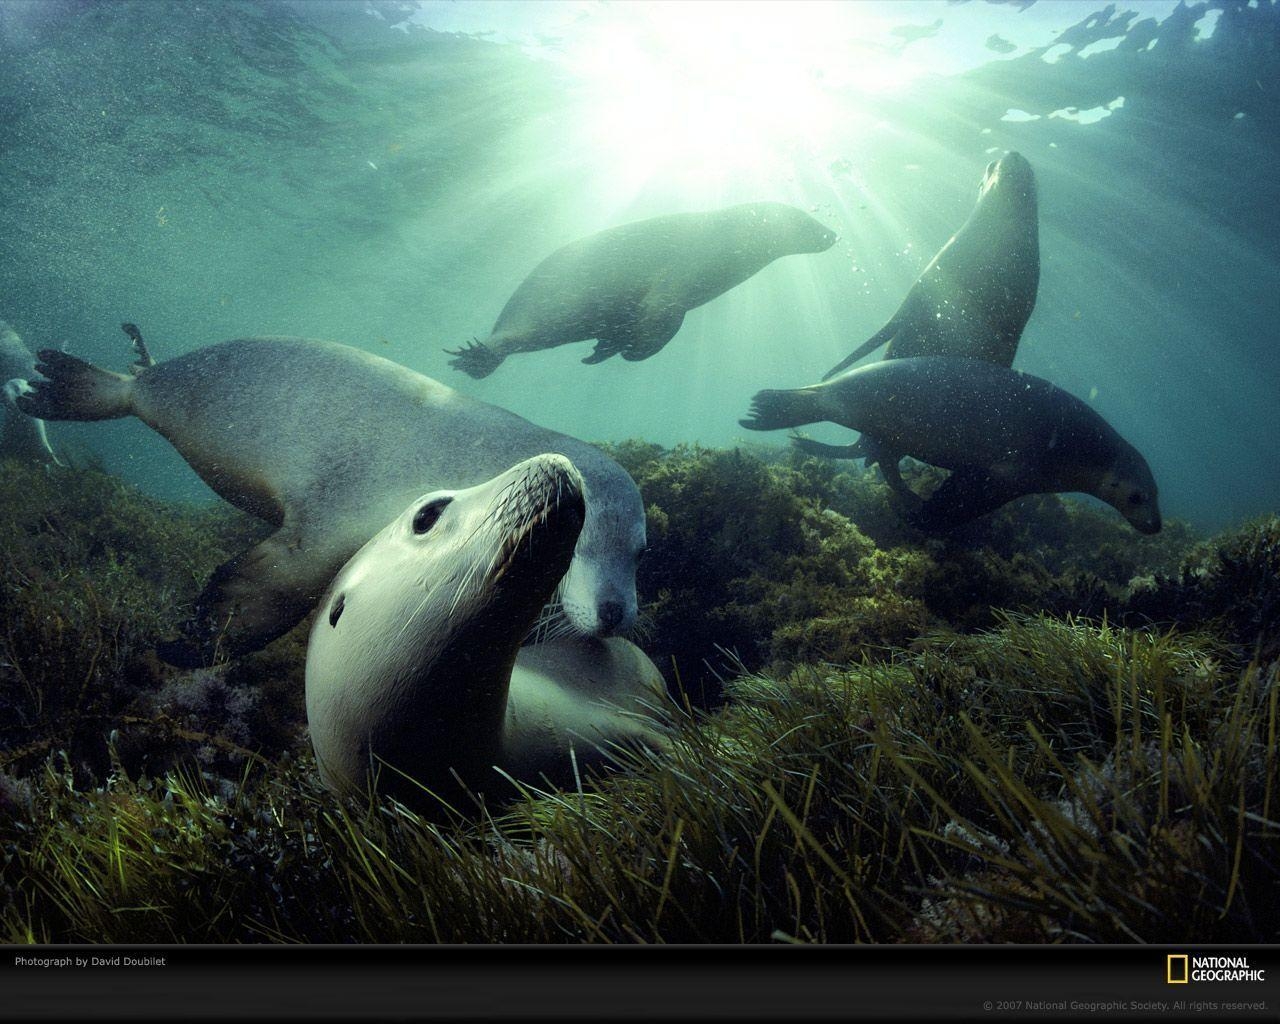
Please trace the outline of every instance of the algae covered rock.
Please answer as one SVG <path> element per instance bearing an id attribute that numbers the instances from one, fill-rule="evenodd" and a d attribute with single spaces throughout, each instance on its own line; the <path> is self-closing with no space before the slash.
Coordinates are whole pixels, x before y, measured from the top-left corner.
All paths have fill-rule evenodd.
<path id="1" fill-rule="evenodd" d="M 1176 572 L 1158 574 L 1136 582 L 1126 608 L 1129 622 L 1149 621 L 1194 628 L 1215 627 L 1238 648 L 1242 658 L 1271 662 L 1280 657 L 1280 516 L 1270 515 L 1202 543 L 1189 552 Z"/>
<path id="2" fill-rule="evenodd" d="M 650 548 L 637 577 L 644 619 L 642 641 L 662 669 L 700 704 L 719 699 L 721 677 L 740 669 L 785 671 L 804 662 L 846 663 L 883 656 L 928 631 L 943 628 L 970 630 L 992 626 L 998 608 L 1094 616 L 1120 611 L 1131 578 L 1173 566 L 1194 540 L 1189 528 L 1175 520 L 1157 537 L 1140 536 L 1112 512 L 1051 495 L 1031 496 L 946 536 L 925 535 L 905 522 L 878 474 L 855 466 L 762 447 L 718 450 L 682 445 L 668 451 L 654 445 L 629 441 L 610 450 L 637 480 L 648 509 Z M 941 477 L 932 467 L 905 469 L 925 491 Z"/>

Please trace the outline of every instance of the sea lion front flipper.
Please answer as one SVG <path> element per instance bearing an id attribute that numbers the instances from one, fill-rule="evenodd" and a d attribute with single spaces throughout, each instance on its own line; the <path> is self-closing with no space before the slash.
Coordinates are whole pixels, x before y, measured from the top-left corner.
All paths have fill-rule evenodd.
<path id="1" fill-rule="evenodd" d="M 826 372 L 822 377 L 822 381 L 827 381 L 893 338 L 899 330 L 898 319 L 896 314 L 889 322 L 859 347 Z"/>
<path id="2" fill-rule="evenodd" d="M 217 567 L 197 600 L 193 617 L 180 627 L 180 637 L 157 644 L 157 653 L 167 663 L 186 668 L 210 665 L 224 656 L 237 656 L 260 648 L 285 633 L 307 614 L 327 581 L 321 565 L 319 580 L 312 580 L 318 560 L 303 556 L 296 529 L 282 528 L 260 543 Z"/>
<path id="3" fill-rule="evenodd" d="M 623 351 L 624 343 L 609 339 L 597 339 L 592 355 L 580 359 L 583 364 L 593 365 L 602 362 Z"/>
<path id="4" fill-rule="evenodd" d="M 657 353 L 672 340 L 683 324 L 685 311 L 680 309 L 666 308 L 663 312 L 646 318 L 638 324 L 632 338 L 624 347 L 621 354 L 625 361 L 641 361 Z"/>
<path id="5" fill-rule="evenodd" d="M 969 466 L 956 469 L 919 508 L 912 517 L 913 525 L 927 531 L 947 531 L 980 517 L 1029 492 L 1025 487 L 995 475 L 982 468 Z"/>
<path id="6" fill-rule="evenodd" d="M 913 516 L 920 513 L 923 503 L 919 495 L 909 487 L 900 475 L 900 455 L 878 454 L 873 457 L 869 456 L 867 464 L 878 464 L 886 484 L 897 499 L 903 503 L 908 514 Z"/>

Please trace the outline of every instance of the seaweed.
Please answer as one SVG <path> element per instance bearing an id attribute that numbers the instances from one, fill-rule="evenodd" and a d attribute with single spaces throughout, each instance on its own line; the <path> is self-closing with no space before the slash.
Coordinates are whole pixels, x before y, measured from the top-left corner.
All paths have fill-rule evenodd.
<path id="1" fill-rule="evenodd" d="M 1003 510 L 965 536 L 926 537 L 901 523 L 875 474 L 807 459 L 632 442 L 615 447 L 648 501 L 651 550 L 640 572 L 647 649 L 684 687 L 689 714 L 674 714 L 669 748 L 632 754 L 626 771 L 589 776 L 570 793 L 522 787 L 510 803 L 466 805 L 428 821 L 393 803 L 340 800 L 321 787 L 306 739 L 302 701 L 306 623 L 256 655 L 188 673 L 158 663 L 150 649 L 182 620 L 211 567 L 266 529 L 222 507 L 182 507 L 154 500 L 92 468 L 48 471 L 4 464 L 0 493 L 0 935 L 12 942 L 834 942 L 1230 942 L 1280 940 L 1280 771 L 1276 633 L 1279 519 L 1272 517 L 1197 545 L 1181 526 L 1164 539 L 1136 537 L 1112 515 L 1054 497 Z"/>
<path id="2" fill-rule="evenodd" d="M 826 672 L 807 667 L 784 678 L 744 675 L 730 682 L 731 701 L 711 717 L 677 719 L 670 749 L 635 755 L 630 772 L 588 779 L 576 793 L 525 791 L 504 810 L 430 823 L 393 804 L 343 803 L 320 790 L 307 757 L 253 765 L 234 783 L 187 771 L 133 779 L 118 768 L 98 788 L 77 788 L 68 768 L 51 759 L 34 783 L 30 809 L 0 819 L 0 929 L 9 941 L 424 941 L 429 942 L 1276 941 L 1280 925 L 1269 910 L 1280 896 L 1276 672 L 1229 670 L 1214 639 L 1028 616 L 1004 616 L 996 629 L 971 636 L 935 635 L 899 657 Z"/>
<path id="3" fill-rule="evenodd" d="M 633 440 L 608 449 L 637 480 L 648 507 L 649 549 L 638 574 L 645 645 L 673 684 L 700 706 L 712 707 L 722 699 L 721 679 L 735 667 L 782 672 L 807 660 L 841 663 L 904 643 L 924 630 L 945 625 L 962 631 L 989 627 L 1001 608 L 1091 616 L 1121 613 L 1131 580 L 1171 569 L 1196 540 L 1188 525 L 1174 520 L 1157 537 L 1141 537 L 1111 511 L 1051 495 L 1028 497 L 943 538 L 916 531 L 895 511 L 890 491 L 872 471 L 797 454 L 755 449 L 714 450 L 684 444 L 669 450 Z M 905 470 L 923 489 L 936 482 L 938 471 L 927 467 Z"/>
<path id="4" fill-rule="evenodd" d="M 1270 515 L 1195 547 L 1175 573 L 1159 573 L 1137 582 L 1126 605 L 1127 621 L 1175 624 L 1185 627 L 1215 627 L 1237 647 L 1237 656 L 1244 661 L 1254 659 L 1267 664 L 1280 658 L 1280 516 Z"/>
<path id="5" fill-rule="evenodd" d="M 108 766 L 107 741 L 113 731 L 125 761 L 135 768 L 163 763 L 161 738 L 176 731 L 237 729 L 224 714 L 184 705 L 183 688 L 198 686 L 198 677 L 181 682 L 177 671 L 158 662 L 153 651 L 157 640 L 173 632 L 187 615 L 204 579 L 218 562 L 263 534 L 267 528 L 226 506 L 192 507 L 160 502 L 91 466 L 75 469 L 44 469 L 6 460 L 0 467 L 0 664 L 0 769 L 39 763 L 52 751 L 65 751 L 82 782 L 101 778 Z M 229 683 L 275 676 L 275 669 L 255 674 L 252 665 L 270 655 L 256 655 L 225 672 Z M 264 707 L 258 719 L 263 722 L 278 714 Z"/>

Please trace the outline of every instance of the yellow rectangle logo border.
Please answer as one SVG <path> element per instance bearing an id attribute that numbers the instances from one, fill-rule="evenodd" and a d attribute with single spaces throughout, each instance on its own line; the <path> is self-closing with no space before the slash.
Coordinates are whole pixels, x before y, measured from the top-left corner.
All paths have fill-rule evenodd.
<path id="1" fill-rule="evenodd" d="M 1167 954 L 1167 975 L 1166 979 L 1168 984 L 1187 984 L 1189 980 L 1189 954 Z M 1181 966 L 1180 977 L 1174 977 L 1174 968 L 1175 962 L 1180 962 Z"/>

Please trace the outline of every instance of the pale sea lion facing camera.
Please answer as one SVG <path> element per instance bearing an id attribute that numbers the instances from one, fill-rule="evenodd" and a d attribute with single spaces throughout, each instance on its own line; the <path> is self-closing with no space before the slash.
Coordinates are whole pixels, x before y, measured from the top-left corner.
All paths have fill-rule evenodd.
<path id="1" fill-rule="evenodd" d="M 1162 528 L 1155 481 L 1145 458 L 1084 401 L 1042 379 L 981 360 L 938 357 L 917 357 L 881 361 L 849 372 L 827 382 L 794 390 L 764 390 L 753 398 L 750 417 L 739 422 L 748 429 L 771 430 L 821 421 L 834 422 L 872 437 L 887 480 L 909 500 L 915 497 L 897 475 L 898 460 L 907 455 L 953 472 L 915 514 L 919 526 L 943 530 L 967 522 L 1025 494 L 1074 491 L 1092 494 L 1114 507 L 1141 533 L 1156 533 Z"/>
<path id="2" fill-rule="evenodd" d="M 180 639 L 161 647 L 162 656 L 176 664 L 205 664 L 221 653 L 238 654 L 257 649 L 288 630 L 312 609 L 336 571 L 365 541 L 426 487 L 466 487 L 487 479 L 519 458 L 556 451 L 572 459 L 587 484 L 586 522 L 559 592 L 565 618 L 581 633 L 604 636 L 628 630 L 636 615 L 635 567 L 645 544 L 645 513 L 637 486 L 620 466 L 591 445 L 538 426 L 503 409 L 467 397 L 427 377 L 365 351 L 338 344 L 294 338 L 270 337 L 224 342 L 151 365 L 135 364 L 133 375 L 115 374 L 58 351 L 42 350 L 38 368 L 47 378 L 17 400 L 23 411 L 49 419 L 92 420 L 137 416 L 167 439 L 217 494 L 278 528 L 270 537 L 217 568 Z"/>
<path id="3" fill-rule="evenodd" d="M 1018 344 L 1035 304 L 1040 272 L 1037 189 L 1034 174 L 1025 157 L 1011 151 L 986 167 L 976 206 L 965 224 L 949 239 L 922 272 L 898 309 L 882 329 L 824 374 L 826 381 L 887 342 L 885 359 L 937 356 L 976 358 L 1011 367 Z"/>
<path id="4" fill-rule="evenodd" d="M 414 501 L 352 557 L 333 580 L 311 631 L 306 666 L 306 699 L 309 729 L 323 780 L 340 793 L 371 790 L 416 807 L 453 793 L 458 782 L 474 793 L 507 788 L 501 772 L 522 783 L 568 785 L 588 766 L 607 760 L 618 746 L 662 744 L 656 713 L 668 701 L 661 676 L 650 660 L 627 640 L 574 637 L 521 648 L 521 641 L 570 562 L 585 515 L 582 478 L 568 459 L 547 453 L 528 460 L 473 488 L 432 492 Z"/>
<path id="5" fill-rule="evenodd" d="M 509 298 L 487 340 L 448 352 L 455 357 L 450 364 L 476 378 L 487 376 L 508 356 L 596 338 L 595 351 L 581 361 L 595 364 L 617 354 L 630 361 L 644 360 L 662 349 L 679 331 L 686 313 L 742 283 L 780 256 L 829 250 L 838 236 L 804 212 L 781 202 L 747 203 L 709 212 L 667 215 L 615 227 L 566 245 L 543 260 Z"/>

